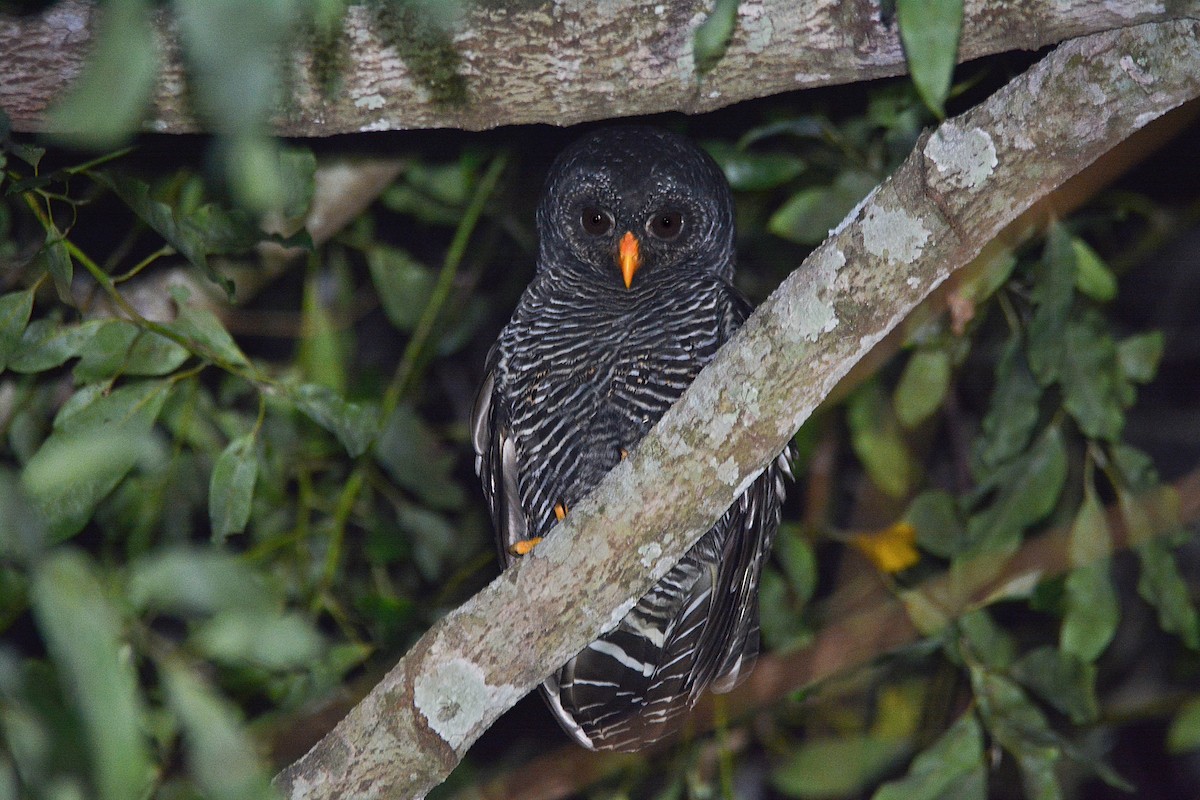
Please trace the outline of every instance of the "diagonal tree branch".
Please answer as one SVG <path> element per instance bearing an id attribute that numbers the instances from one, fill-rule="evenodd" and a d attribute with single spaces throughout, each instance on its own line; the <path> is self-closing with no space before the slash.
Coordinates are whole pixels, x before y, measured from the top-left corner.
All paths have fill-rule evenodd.
<path id="1" fill-rule="evenodd" d="M 1004 599 L 1003 587 L 1026 586 L 1064 574 L 1078 565 L 1072 562 L 1070 526 L 1063 526 L 1027 541 L 992 576 L 980 570 L 971 586 L 953 586 L 946 573 L 930 578 L 902 594 L 877 579 L 840 586 L 821 606 L 825 621 L 810 644 L 784 655 L 772 654 L 761 657 L 750 677 L 725 698 L 726 716 L 734 721 L 771 708 L 792 693 L 865 666 L 885 654 L 918 641 L 923 635 L 914 624 L 904 598 L 937 604 L 947 620 L 956 619 L 971 610 Z M 573 745 L 564 745 L 531 761 L 487 777 L 486 781 L 458 792 L 453 800 L 562 800 L 626 768 L 631 757 L 624 753 L 592 753 Z M 1180 502 L 1180 521 L 1187 526 L 1200 521 L 1200 466 L 1172 484 Z M 1113 554 L 1133 545 L 1120 508 L 1114 503 L 1106 511 L 1109 528 L 1114 535 Z M 712 695 L 705 695 L 689 722 L 689 729 L 702 732 L 716 726 Z M 1168 527 L 1153 534 L 1167 537 L 1176 531 Z M 656 747 L 669 746 L 666 740 Z"/>
<path id="2" fill-rule="evenodd" d="M 566 125 L 588 120 L 675 110 L 696 113 L 784 91 L 898 75 L 907 69 L 894 21 L 882 19 L 879 0 L 753 0 L 739 3 L 735 28 L 725 55 L 710 73 L 697 73 L 693 52 L 694 32 L 712 10 L 712 0 L 649 0 L 494 2 L 464 0 L 462 14 L 444 30 L 427 21 L 429 3 L 367 2 L 349 7 L 341 29 L 322 41 L 301 33 L 289 65 L 287 97 L 275 120 L 281 135 L 318 136 L 360 131 L 447 127 L 474 129 L 538 122 Z M 79 73 L 92 42 L 94 2 L 62 0 L 36 16 L 0 16 L 0 104 L 18 130 L 43 131 L 45 110 Z M 1200 2 L 1147 0 L 967 0 L 958 58 L 963 61 L 1015 49 L 1036 49 L 1069 38 L 1145 22 L 1200 16 Z M 156 35 L 162 60 L 146 129 L 161 132 L 189 132 L 199 128 L 188 100 L 186 73 L 169 11 L 158 11 Z"/>
<path id="3" fill-rule="evenodd" d="M 292 798 L 419 797 L 444 778 L 484 729 L 547 674 L 617 621 L 725 509 L 776 453 L 843 374 L 922 299 L 1024 209 L 1149 121 L 1200 92 L 1200 22 L 1175 22 L 1137 26 L 1068 42 L 980 106 L 923 137 L 907 161 L 770 297 L 640 446 L 534 553 L 433 627 L 368 696 L 318 745 L 279 775 L 276 783 Z"/>

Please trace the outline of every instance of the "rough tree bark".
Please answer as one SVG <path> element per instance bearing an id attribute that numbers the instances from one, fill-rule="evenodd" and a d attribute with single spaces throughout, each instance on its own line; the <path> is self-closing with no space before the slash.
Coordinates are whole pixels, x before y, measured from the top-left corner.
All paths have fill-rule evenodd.
<path id="1" fill-rule="evenodd" d="M 649 436 L 534 553 L 432 628 L 369 695 L 318 745 L 279 775 L 276 783 L 291 798 L 419 797 L 444 778 L 480 734 L 503 712 L 566 659 L 618 620 L 755 477 L 847 370 L 956 268 L 968 262 L 1008 221 L 1144 124 L 1200 93 L 1200 22 L 1147 24 L 1067 42 L 980 106 L 923 137 L 912 154 L 762 306 Z"/>
<path id="2" fill-rule="evenodd" d="M 412 4 L 375 2 L 350 7 L 340 33 L 324 44 L 310 40 L 294 54 L 275 128 L 281 135 L 320 136 L 346 132 L 443 127 L 474 129 L 534 122 L 558 124 L 672 110 L 696 113 L 779 92 L 895 75 L 906 71 L 895 23 L 881 20 L 879 0 L 748 0 L 739 4 L 735 31 L 725 55 L 711 72 L 698 75 L 693 56 L 694 32 L 712 9 L 712 0 L 538 0 L 502 3 L 465 0 L 460 18 L 446 31 L 429 26 Z M 1198 0 L 966 0 L 960 60 L 1016 49 L 1036 49 L 1065 39 L 1144 22 L 1200 16 Z M 0 102 L 18 130 L 43 130 L 45 109 L 79 74 L 91 41 L 93 2 L 66 0 L 33 17 L 0 16 Z M 159 9 L 157 29 L 163 63 L 146 127 L 153 132 L 184 132 L 199 129 L 188 103 L 184 68 L 168 10 Z"/>

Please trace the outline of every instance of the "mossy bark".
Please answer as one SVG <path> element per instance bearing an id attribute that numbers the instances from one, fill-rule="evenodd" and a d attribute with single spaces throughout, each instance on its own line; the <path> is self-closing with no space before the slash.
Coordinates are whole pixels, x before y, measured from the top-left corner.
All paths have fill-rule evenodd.
<path id="1" fill-rule="evenodd" d="M 275 119 L 277 133 L 293 136 L 322 136 L 349 132 L 442 127 L 477 129 L 524 123 L 572 124 L 582 121 L 669 111 L 705 112 L 743 100 L 791 90 L 896 75 L 906 70 L 894 20 L 882 20 L 878 0 L 749 0 L 739 3 L 733 36 L 722 59 L 710 71 L 698 72 L 693 55 L 693 34 L 711 10 L 711 0 L 606 0 L 478 1 L 465 0 L 460 18 L 442 26 L 420 14 L 420 4 L 370 2 L 350 7 L 340 30 L 307 36 L 291 56 L 286 89 Z M 36 16 L 0 16 L 0 102 L 18 131 L 43 131 L 46 107 L 80 74 L 91 41 L 93 2 L 62 0 Z M 959 57 L 963 61 L 1012 49 L 1035 49 L 1073 37 L 1145 22 L 1200 16 L 1200 2 L 1139 0 L 967 0 Z M 157 34 L 163 65 L 145 127 L 152 132 L 189 132 L 200 127 L 188 102 L 186 74 L 168 10 L 157 11 Z"/>

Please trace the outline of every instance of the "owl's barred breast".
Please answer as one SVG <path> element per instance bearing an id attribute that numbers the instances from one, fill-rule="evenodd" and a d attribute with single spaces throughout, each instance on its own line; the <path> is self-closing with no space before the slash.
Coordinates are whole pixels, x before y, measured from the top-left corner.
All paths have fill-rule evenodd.
<path id="1" fill-rule="evenodd" d="M 513 323 L 501 336 L 495 391 L 510 398 L 510 420 L 522 469 L 519 480 L 523 506 L 535 513 L 530 535 L 543 535 L 557 522 L 552 509 L 557 502 L 570 507 L 579 502 L 650 429 L 711 360 L 723 342 L 720 334 L 732 312 L 729 291 L 718 279 L 706 278 L 672 286 L 672 291 L 614 292 L 579 290 L 569 295 L 539 281 L 532 285 L 518 307 Z"/>

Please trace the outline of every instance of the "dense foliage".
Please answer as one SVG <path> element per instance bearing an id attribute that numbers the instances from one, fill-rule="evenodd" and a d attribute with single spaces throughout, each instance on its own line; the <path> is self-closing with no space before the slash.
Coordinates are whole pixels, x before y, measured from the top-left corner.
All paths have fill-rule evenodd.
<path id="1" fill-rule="evenodd" d="M 466 421 L 485 351 L 533 269 L 532 198 L 559 133 L 429 134 L 309 146 L 266 139 L 261 107 L 245 127 L 220 130 L 223 150 L 146 138 L 102 157 L 0 133 L 0 798 L 269 798 L 271 772 L 303 750 L 435 620 L 496 574 L 488 524 L 473 477 Z M 1138 392 L 1154 391 L 1160 411 L 1179 395 L 1158 367 L 1187 332 L 1188 318 L 1129 323 L 1155 248 L 1195 222 L 1195 194 L 1154 196 L 1135 185 L 1100 197 L 1032 242 L 990 250 L 958 283 L 905 323 L 891 361 L 847 382 L 844 393 L 798 432 L 793 497 L 762 593 L 766 658 L 787 660 L 821 635 L 830 597 L 863 580 L 901 599 L 924 638 L 872 666 L 690 737 L 668 751 L 618 763 L 589 796 L 674 798 L 726 796 L 940 798 L 1100 796 L 1106 785 L 1172 787 L 1133 742 L 1149 729 L 1153 765 L 1200 748 L 1200 633 L 1194 539 L 1144 446 L 1163 423 L 1138 412 Z M 694 134 L 720 162 L 737 194 L 743 290 L 759 300 L 907 154 L 951 89 L 899 82 L 775 99 L 698 120 L 658 120 Z M 334 235 L 314 243 L 302 229 L 324 166 L 361 147 L 383 148 L 399 175 L 371 207 Z M 562 740 L 549 728 L 529 734 L 521 717 L 469 758 L 444 790 L 449 795 Z M 1005 582 L 1008 559 L 1055 529 L 1069 536 L 1069 562 Z M 1193 466 L 1195 442 L 1167 446 L 1172 477 Z M 111 7 L 140 21 L 149 4 L 124 0 Z M 976 93 L 999 79 L 982 67 Z M 1195 261 L 1165 267 L 1195 274 Z M 1196 366 L 1184 350 L 1174 369 Z M 213 87 L 228 80 L 213 62 Z"/>

